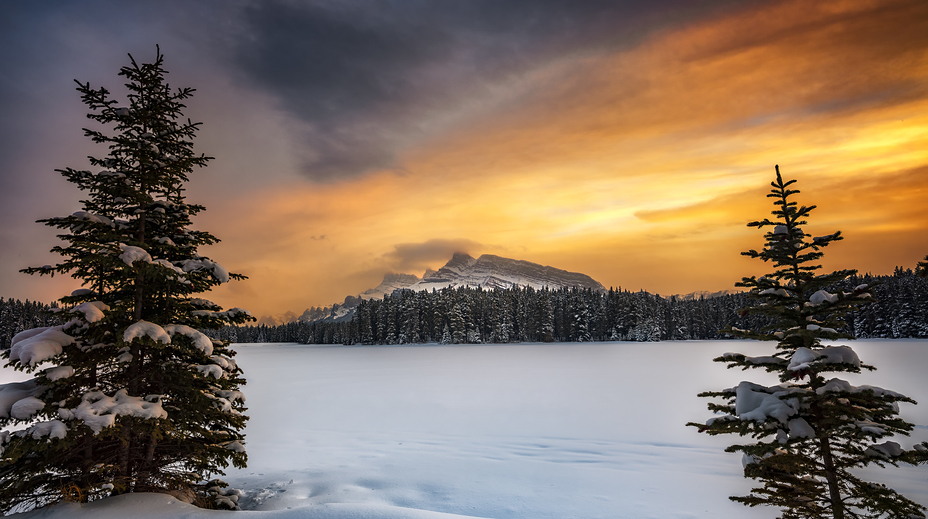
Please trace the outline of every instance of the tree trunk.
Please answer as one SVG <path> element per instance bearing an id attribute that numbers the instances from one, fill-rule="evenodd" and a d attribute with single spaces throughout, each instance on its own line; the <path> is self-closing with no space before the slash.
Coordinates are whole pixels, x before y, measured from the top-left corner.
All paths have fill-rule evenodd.
<path id="1" fill-rule="evenodd" d="M 822 450 L 822 454 L 825 476 L 829 489 L 829 500 L 831 504 L 834 519 L 844 519 L 844 505 L 840 493 L 836 471 L 834 465 L 829 442 L 827 438 L 820 438 L 820 445 Z"/>

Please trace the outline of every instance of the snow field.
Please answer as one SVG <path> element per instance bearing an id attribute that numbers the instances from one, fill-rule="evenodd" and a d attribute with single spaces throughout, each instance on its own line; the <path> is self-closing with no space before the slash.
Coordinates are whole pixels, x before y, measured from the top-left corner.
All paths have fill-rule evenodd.
<path id="1" fill-rule="evenodd" d="M 729 370 L 710 359 L 730 350 L 754 356 L 771 352 L 772 344 L 742 341 L 695 341 L 654 343 L 518 344 L 507 345 L 313 346 L 288 344 L 238 345 L 236 361 L 245 371 L 249 421 L 246 432 L 249 467 L 231 471 L 222 479 L 246 492 L 240 503 L 246 512 L 217 512 L 192 509 L 165 496 L 125 496 L 86 506 L 63 505 L 40 517 L 206 518 L 231 513 L 247 518 L 435 518 L 459 516 L 496 518 L 759 518 L 777 515 L 774 509 L 751 509 L 728 501 L 727 496 L 748 493 L 752 482 L 742 477 L 741 455 L 722 452 L 736 437 L 709 437 L 683 425 L 689 421 L 705 422 L 710 416 L 697 392 L 736 386 L 742 380 L 773 385 L 773 376 L 760 370 Z M 928 439 L 928 389 L 922 373 L 928 362 L 928 341 L 876 340 L 850 342 L 864 363 L 877 364 L 878 372 L 841 376 L 854 384 L 868 384 L 893 389 L 923 402 L 920 406 L 902 405 L 903 417 L 920 426 L 910 438 L 895 439 L 905 447 Z M 928 505 L 928 469 L 921 467 L 871 471 L 870 479 L 890 485 L 916 501 Z"/>

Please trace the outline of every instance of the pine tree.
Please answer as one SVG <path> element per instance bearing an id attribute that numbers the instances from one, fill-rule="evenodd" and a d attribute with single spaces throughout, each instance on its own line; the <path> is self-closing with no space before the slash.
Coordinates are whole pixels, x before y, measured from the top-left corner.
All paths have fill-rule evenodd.
<path id="1" fill-rule="evenodd" d="M 462 303 L 456 303 L 453 308 L 449 319 L 450 323 L 452 340 L 452 344 L 460 344 L 466 342 L 466 335 L 467 331 L 464 314 L 465 312 L 462 308 Z"/>
<path id="2" fill-rule="evenodd" d="M 918 262 L 916 272 L 917 276 L 923 278 L 928 276 L 928 254 L 923 260 Z"/>
<path id="3" fill-rule="evenodd" d="M 730 498 L 749 506 L 768 505 L 781 507 L 783 518 L 922 517 L 922 507 L 886 487 L 864 481 L 851 471 L 862 466 L 920 462 L 928 459 L 928 442 L 906 451 L 895 441 L 876 442 L 894 434 L 907 435 L 914 426 L 898 417 L 898 402 L 915 403 L 912 399 L 893 391 L 870 386 L 854 386 L 841 379 L 825 377 L 825 373 L 871 370 L 849 346 L 822 346 L 821 339 L 853 339 L 850 335 L 835 331 L 839 318 L 851 308 L 869 300 L 868 286 L 832 293 L 826 290 L 854 273 L 851 269 L 816 275 L 823 248 L 843 238 L 840 233 L 812 238 L 801 230 L 814 206 L 800 206 L 791 198 L 800 191 L 789 188 L 796 180 L 783 181 L 778 169 L 769 197 L 774 198 L 774 221 L 767 219 L 747 224 L 761 229 L 772 227 L 765 235 L 766 246 L 760 251 L 751 250 L 742 254 L 772 263 L 775 271 L 765 276 L 745 278 L 735 286 L 745 287 L 760 303 L 744 311 L 769 316 L 776 323 L 765 329 L 753 331 L 730 329 L 726 331 L 740 337 L 777 341 L 776 352 L 769 356 L 753 357 L 729 353 L 714 359 L 731 367 L 760 368 L 778 375 L 780 384 L 768 386 L 743 381 L 733 389 L 703 393 L 699 396 L 724 398 L 725 404 L 709 403 L 709 410 L 722 414 L 702 424 L 688 423 L 711 435 L 732 433 L 754 438 L 757 442 L 729 446 L 728 452 L 743 452 L 745 476 L 761 481 L 750 495 Z"/>
<path id="4" fill-rule="evenodd" d="M 250 314 L 238 308 L 223 312 L 218 305 L 193 296 L 232 279 L 244 279 L 198 253 L 198 247 L 219 241 L 211 234 L 191 229 L 191 217 L 205 208 L 185 202 L 183 187 L 193 169 L 205 166 L 209 158 L 194 153 L 192 141 L 199 124 L 182 119 L 183 101 L 193 94 L 191 87 L 172 90 L 165 81 L 161 49 L 153 63 L 140 65 L 130 56 L 131 64 L 119 70 L 129 91 L 127 107 L 119 104 L 107 90 L 78 82 L 78 91 L 100 129 L 84 129 L 85 135 L 109 150 L 104 158 L 88 157 L 92 168 L 104 168 L 97 173 L 69 168 L 57 171 L 84 192 L 83 209 L 69 216 L 39 220 L 62 231 L 64 244 L 51 249 L 64 258 L 56 265 L 22 270 L 32 275 L 70 274 L 85 286 L 60 299 L 67 324 L 19 332 L 2 354 L 11 367 L 36 375 L 31 381 L 1 387 L 0 427 L 28 425 L 24 430 L 0 433 L 0 509 L 28 509 L 64 499 L 85 501 L 125 492 L 168 490 L 191 496 L 197 488 L 204 499 L 208 479 L 231 463 L 242 468 L 247 460 L 243 446 L 244 398 L 238 388 L 245 383 L 226 343 L 212 340 L 197 330 L 250 320 Z M 230 506 L 233 500 L 219 495 L 217 499 Z"/>

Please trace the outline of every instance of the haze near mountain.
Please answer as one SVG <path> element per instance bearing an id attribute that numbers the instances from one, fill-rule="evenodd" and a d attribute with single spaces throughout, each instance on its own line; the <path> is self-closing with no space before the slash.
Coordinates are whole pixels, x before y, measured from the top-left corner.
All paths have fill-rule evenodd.
<path id="1" fill-rule="evenodd" d="M 465 253 L 458 252 L 442 267 L 436 271 L 427 270 L 421 278 L 413 274 L 391 273 L 386 274 L 381 284 L 356 296 L 347 296 L 344 302 L 335 304 L 331 307 L 306 309 L 299 318 L 291 312 L 279 317 L 263 316 L 257 324 L 271 326 L 288 322 L 324 320 L 330 321 L 350 319 L 361 299 L 381 299 L 399 289 L 408 289 L 418 291 L 466 286 L 487 289 L 522 287 L 557 289 L 575 287 L 600 291 L 606 290 L 602 284 L 586 275 L 526 261 L 485 254 L 476 259 Z"/>

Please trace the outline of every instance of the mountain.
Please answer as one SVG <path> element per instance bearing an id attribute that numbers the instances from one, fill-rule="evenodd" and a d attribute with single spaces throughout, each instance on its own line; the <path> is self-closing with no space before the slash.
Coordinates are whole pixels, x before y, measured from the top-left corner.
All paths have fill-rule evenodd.
<path id="1" fill-rule="evenodd" d="M 540 289 L 546 287 L 553 290 L 572 287 L 586 288 L 601 292 L 606 290 L 603 285 L 585 274 L 571 272 L 522 260 L 516 260 L 488 254 L 481 255 L 477 260 L 465 253 L 456 253 L 445 265 L 436 271 L 427 271 L 423 278 L 405 288 L 417 291 L 463 286 L 480 287 L 485 289 L 508 288 L 516 286 Z"/>
<path id="2" fill-rule="evenodd" d="M 476 259 L 465 253 L 454 253 L 446 264 L 436 271 L 427 269 L 422 278 L 412 274 L 388 273 L 377 287 L 366 290 L 357 296 L 346 296 L 344 303 L 336 303 L 329 307 L 311 307 L 298 317 L 290 311 L 281 316 L 262 316 L 257 325 L 273 326 L 297 321 L 304 322 L 320 321 L 335 322 L 350 320 L 353 316 L 356 308 L 362 299 L 381 299 L 397 290 L 406 289 L 418 291 L 466 286 L 488 289 L 519 287 L 547 288 L 552 290 L 574 287 L 587 288 L 600 292 L 606 291 L 603 285 L 585 274 L 571 272 L 522 260 L 516 260 L 493 255 L 485 254 Z"/>
<path id="3" fill-rule="evenodd" d="M 360 294 L 361 299 L 380 299 L 396 290 L 405 289 L 419 291 L 464 286 L 488 289 L 519 287 L 548 288 L 552 290 L 573 287 L 587 288 L 600 292 L 606 291 L 603 285 L 585 274 L 571 272 L 522 260 L 516 260 L 488 254 L 482 255 L 476 259 L 465 253 L 454 254 L 444 266 L 437 270 L 427 270 L 422 278 L 409 274 L 386 274 L 381 284 Z"/>
<path id="4" fill-rule="evenodd" d="M 406 288 L 420 281 L 419 277 L 412 274 L 389 273 L 384 276 L 383 282 L 376 287 L 365 291 L 360 294 L 360 299 L 382 299 L 387 294 L 391 294 L 398 289 Z"/>

